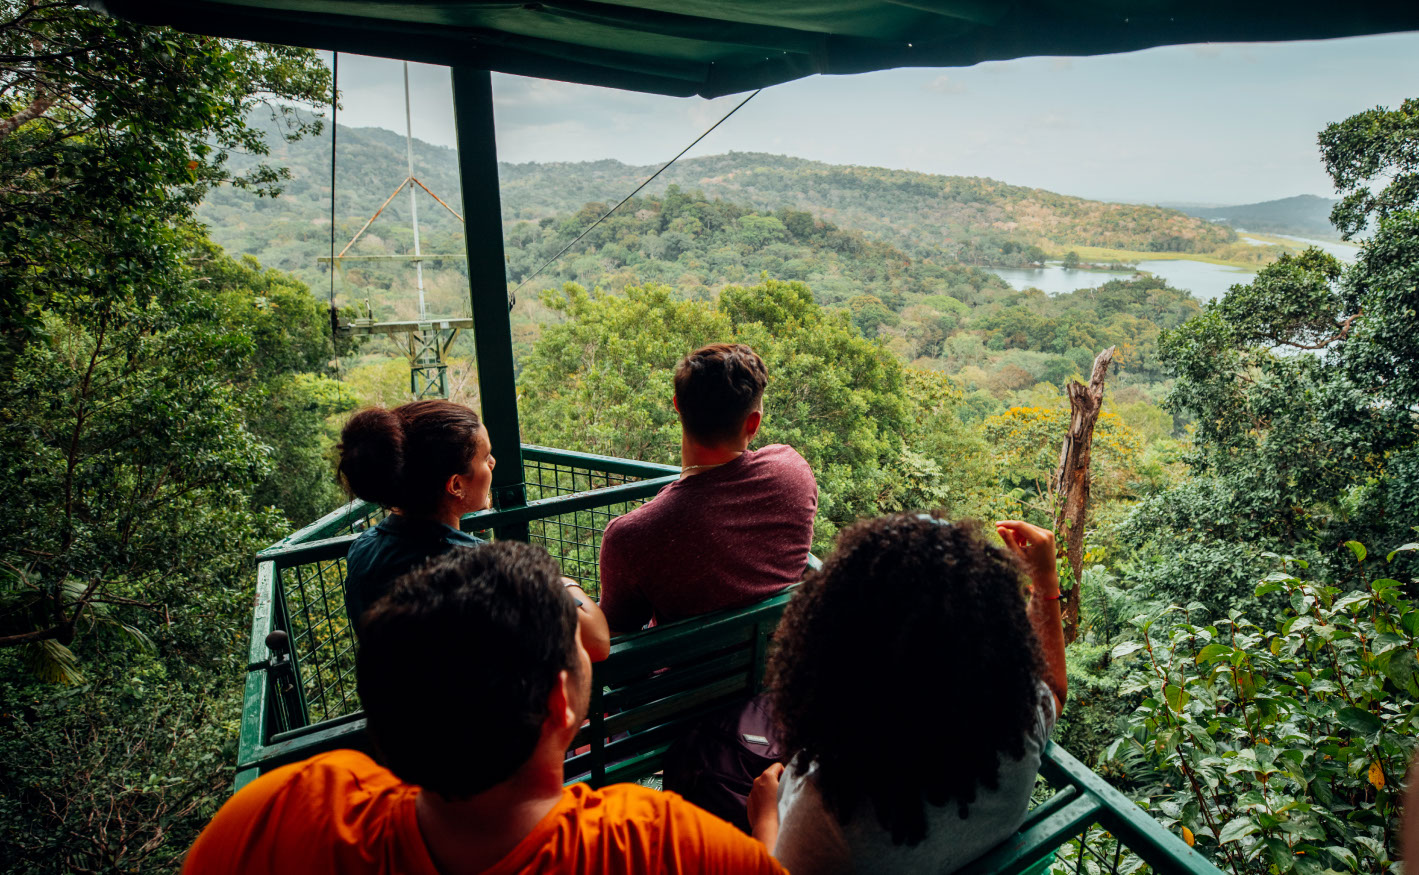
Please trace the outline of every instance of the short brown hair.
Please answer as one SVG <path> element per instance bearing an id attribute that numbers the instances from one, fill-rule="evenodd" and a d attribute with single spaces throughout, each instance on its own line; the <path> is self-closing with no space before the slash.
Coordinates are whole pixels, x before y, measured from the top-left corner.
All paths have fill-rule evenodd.
<path id="1" fill-rule="evenodd" d="M 760 403 L 768 380 L 764 362 L 753 349 L 743 344 L 718 343 L 709 345 L 690 353 L 678 364 L 674 376 L 675 396 L 684 430 L 702 443 L 717 444 L 734 438 L 747 417 Z"/>

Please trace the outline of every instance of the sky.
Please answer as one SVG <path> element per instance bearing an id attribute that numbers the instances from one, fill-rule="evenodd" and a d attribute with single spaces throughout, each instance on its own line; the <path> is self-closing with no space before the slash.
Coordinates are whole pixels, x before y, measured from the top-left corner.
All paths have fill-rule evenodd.
<path id="1" fill-rule="evenodd" d="M 1155 203 L 1242 204 L 1304 194 L 1333 195 L 1317 155 L 1316 134 L 1327 124 L 1373 106 L 1397 107 L 1404 98 L 1419 96 L 1419 33 L 1325 41 L 1181 46 L 1089 58 L 1035 58 L 942 69 L 911 68 L 847 76 L 819 76 L 767 88 L 686 156 L 753 150 L 834 163 L 885 167 L 948 175 L 979 176 L 1101 200 Z M 510 162 L 584 161 L 611 158 L 635 165 L 663 164 L 745 97 L 675 98 L 494 74 L 499 159 Z M 404 130 L 403 78 L 400 62 L 342 54 L 340 64 L 341 124 Z M 456 146 L 448 69 L 410 64 L 414 136 L 439 145 Z"/>

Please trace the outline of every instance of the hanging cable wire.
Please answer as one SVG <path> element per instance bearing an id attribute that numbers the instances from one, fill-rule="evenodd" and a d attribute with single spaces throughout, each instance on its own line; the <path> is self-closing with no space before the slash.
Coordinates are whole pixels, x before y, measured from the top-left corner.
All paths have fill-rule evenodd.
<path id="1" fill-rule="evenodd" d="M 330 220 L 330 267 L 329 302 L 332 315 L 335 309 L 334 299 L 335 293 L 335 267 L 336 207 L 335 199 L 336 193 L 336 173 L 338 122 L 338 60 L 339 52 L 333 54 L 332 77 L 332 119 L 331 123 L 332 133 Z"/>
<path id="2" fill-rule="evenodd" d="M 762 91 L 759 89 L 754 91 L 667 162 L 614 206 L 596 220 L 569 243 L 522 281 L 512 292 L 509 297 L 509 310 L 515 305 L 518 292 L 528 283 L 556 261 L 604 221 L 613 214 L 690 150 Z"/>
<path id="3" fill-rule="evenodd" d="M 332 346 L 335 356 L 337 379 L 340 379 L 340 356 L 336 346 L 338 323 L 338 317 L 335 305 L 335 273 L 337 265 L 335 259 L 336 231 L 336 172 L 338 125 L 338 52 L 334 52 L 332 66 L 332 118 L 331 122 L 332 136 L 330 219 L 329 305 L 332 335 Z"/>

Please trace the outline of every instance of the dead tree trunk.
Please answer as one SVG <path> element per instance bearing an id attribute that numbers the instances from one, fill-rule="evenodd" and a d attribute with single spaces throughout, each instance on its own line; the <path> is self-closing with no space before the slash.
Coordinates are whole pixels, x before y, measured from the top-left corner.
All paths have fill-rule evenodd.
<path id="1" fill-rule="evenodd" d="M 1062 447 L 1059 468 L 1054 477 L 1055 521 L 1057 554 L 1066 559 L 1073 578 L 1073 585 L 1064 592 L 1061 598 L 1065 643 L 1071 642 L 1077 638 L 1080 614 L 1084 534 L 1090 499 L 1092 433 L 1101 410 L 1106 376 L 1116 347 L 1110 347 L 1095 357 L 1088 387 L 1073 380 L 1066 386 L 1071 408 L 1070 426 Z"/>

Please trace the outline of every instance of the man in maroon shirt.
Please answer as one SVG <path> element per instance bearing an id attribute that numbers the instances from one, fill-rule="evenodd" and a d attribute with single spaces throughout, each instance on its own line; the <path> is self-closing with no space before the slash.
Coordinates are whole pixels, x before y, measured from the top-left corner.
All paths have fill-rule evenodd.
<path id="1" fill-rule="evenodd" d="M 676 368 L 674 404 L 682 422 L 682 471 L 680 479 L 643 506 L 612 521 L 605 530 L 600 558 L 602 608 L 613 635 L 636 631 L 652 619 L 664 623 L 722 609 L 749 605 L 768 597 L 800 579 L 807 563 L 817 505 L 817 486 L 807 462 L 792 448 L 782 444 L 748 450 L 762 420 L 762 396 L 768 379 L 763 362 L 751 348 L 742 344 L 713 344 L 689 354 Z"/>

